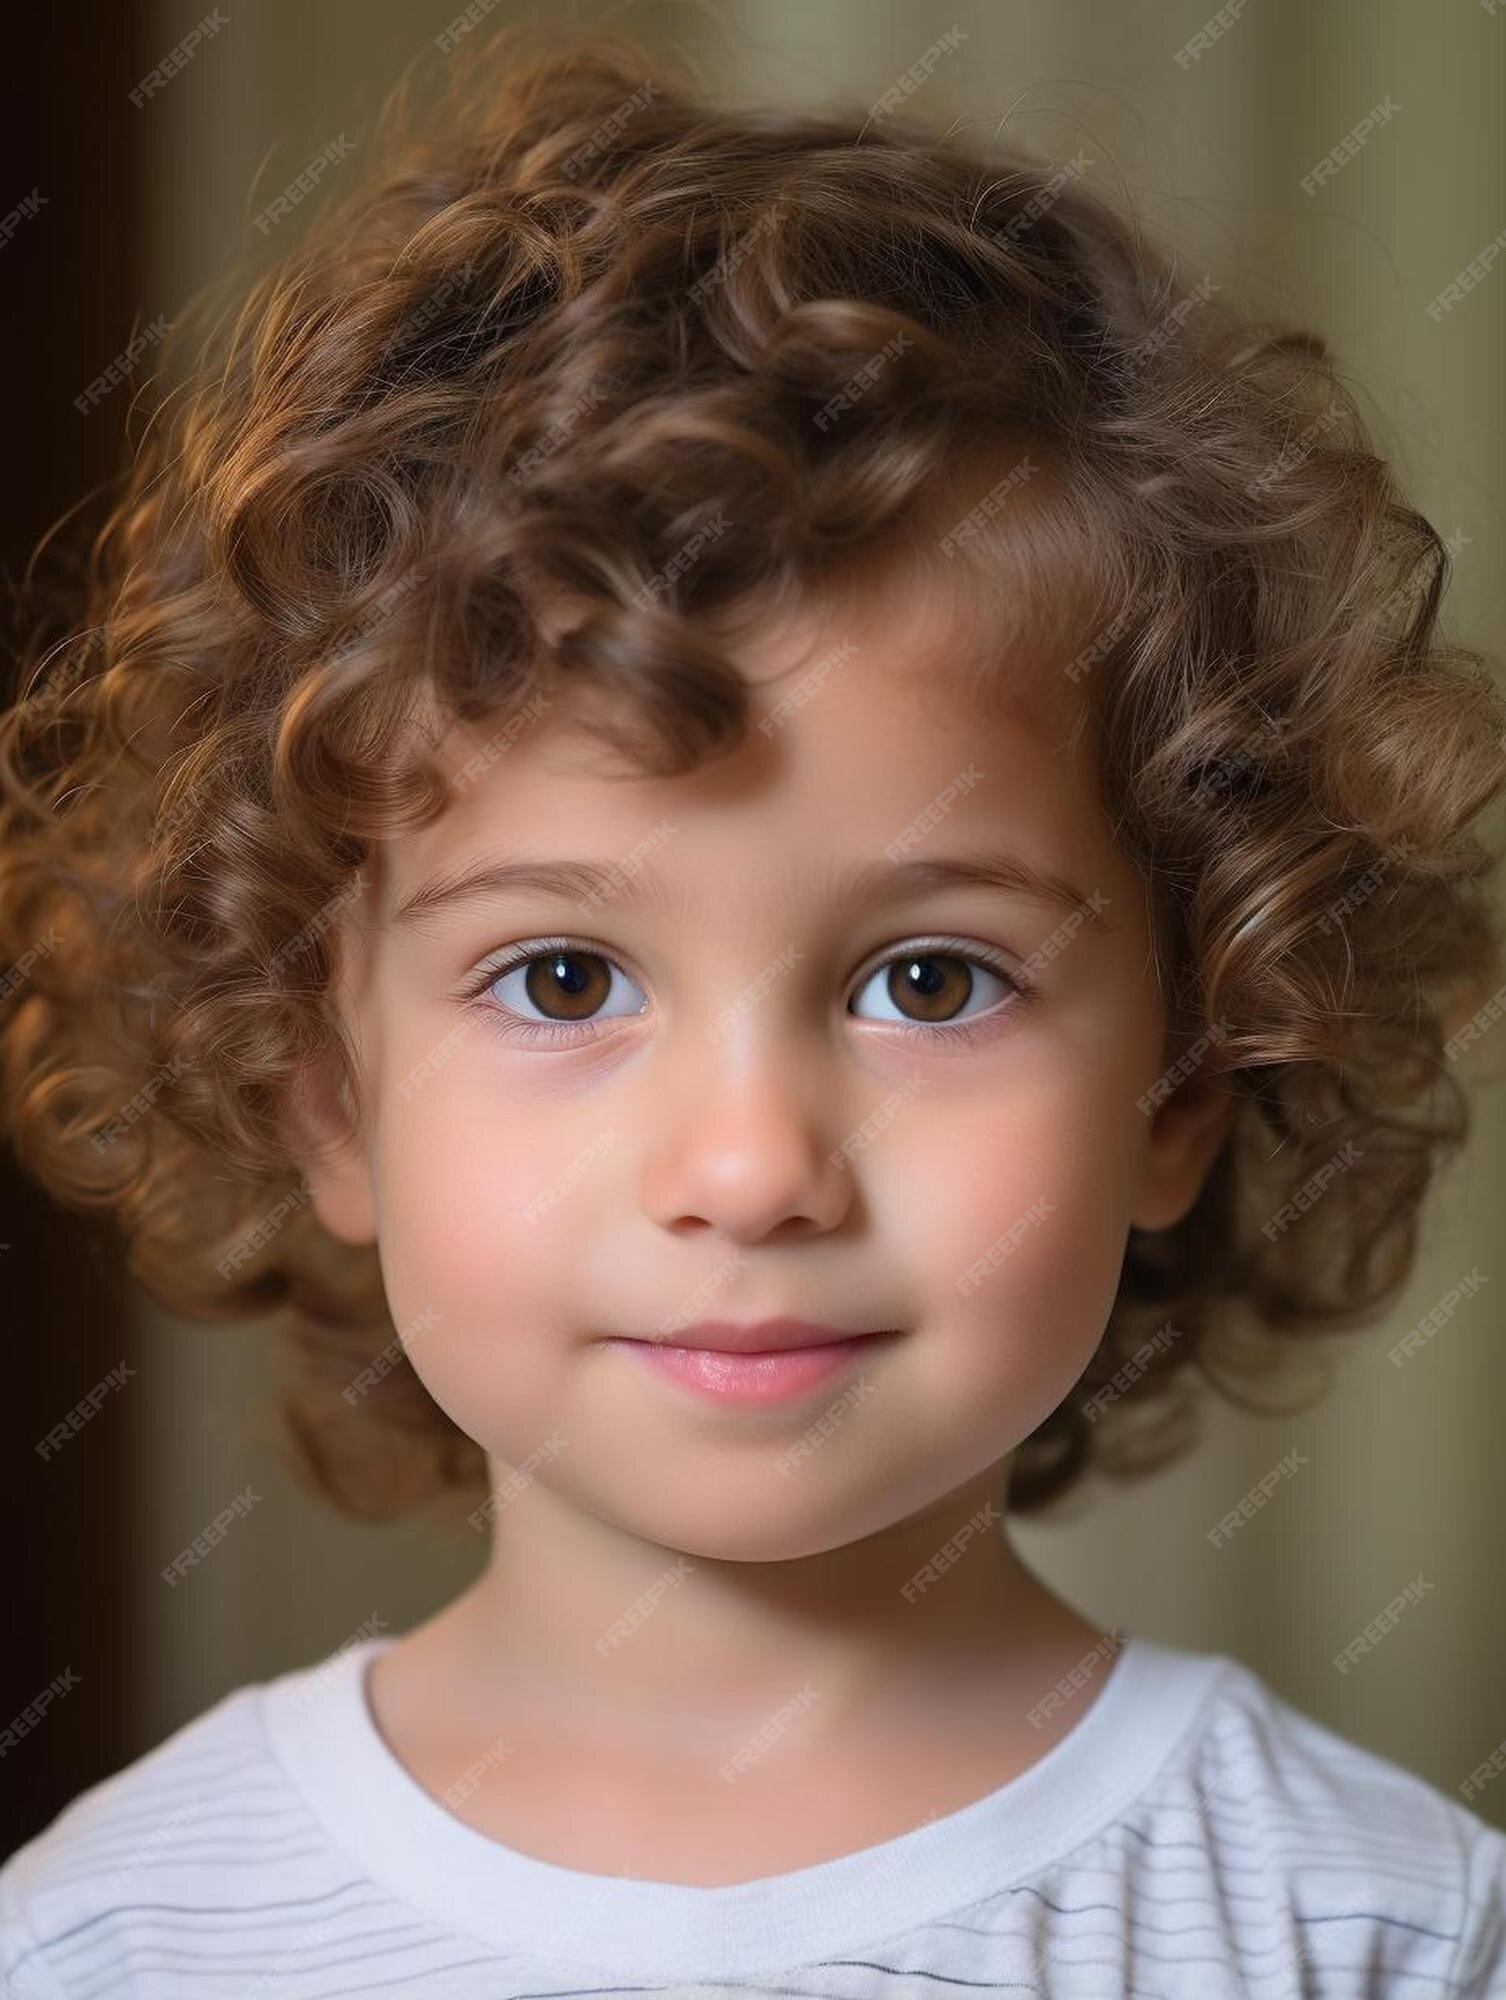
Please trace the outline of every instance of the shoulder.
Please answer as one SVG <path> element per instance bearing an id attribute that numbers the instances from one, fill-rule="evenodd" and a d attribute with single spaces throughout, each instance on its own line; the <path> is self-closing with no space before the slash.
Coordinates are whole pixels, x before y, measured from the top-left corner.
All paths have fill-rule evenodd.
<path id="1" fill-rule="evenodd" d="M 1330 1968 L 1367 1969 L 1409 1982 L 1395 1989 L 1506 2000 L 1506 1837 L 1465 1805 L 1399 1764 L 1348 1739 L 1284 1699 L 1252 1670 L 1226 1657 L 1196 1723 L 1125 1823 L 1157 1845 L 1168 1888 L 1192 1885 L 1234 1924 L 1244 1911 L 1273 1912 L 1305 1962 Z"/>
<path id="2" fill-rule="evenodd" d="M 90 1987 L 90 1972 L 114 1969 L 147 1943 L 170 1946 L 190 1904 L 234 1905 L 249 1898 L 273 1900 L 299 1879 L 298 1858 L 317 1847 L 317 1829 L 269 1744 L 259 1703 L 266 1683 L 249 1683 L 232 1691 L 123 1769 L 79 1794 L 0 1868 L 0 1974 L 0 1990 L 42 1999 Z"/>

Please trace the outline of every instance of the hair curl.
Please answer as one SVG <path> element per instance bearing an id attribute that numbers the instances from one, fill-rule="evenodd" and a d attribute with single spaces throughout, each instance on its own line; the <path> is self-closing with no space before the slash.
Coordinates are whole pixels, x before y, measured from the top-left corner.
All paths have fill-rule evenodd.
<path id="1" fill-rule="evenodd" d="M 1282 1373 L 1305 1333 L 1371 1322 L 1409 1273 L 1423 1193 L 1470 1120 L 1445 1042 L 1449 1005 L 1500 978 L 1501 942 L 1471 821 L 1506 785 L 1502 706 L 1479 656 L 1438 635 L 1448 550 L 1396 487 L 1321 339 L 1241 318 L 1080 177 L 1011 146 L 939 136 L 903 117 L 710 107 L 689 78 L 626 40 L 551 32 L 549 53 L 456 63 L 447 105 L 416 132 L 399 92 L 377 131 L 382 166 L 246 292 L 135 445 L 89 556 L 83 614 L 57 646 L 34 645 L 0 733 L 0 958 L 12 965 L 0 1028 L 0 1099 L 21 1160 L 61 1202 L 118 1217 L 137 1279 L 169 1308 L 205 1320 L 279 1314 L 293 1353 L 282 1405 L 297 1471 L 342 1509 L 371 1517 L 472 1504 L 487 1491 L 484 1453 L 433 1403 L 393 1337 L 373 1247 L 337 1243 L 314 1217 L 279 1114 L 298 1070 L 333 1048 L 357 1104 L 362 1080 L 328 1000 L 340 903 L 376 838 L 432 821 L 448 798 L 414 725 L 512 715 L 542 688 L 602 691 L 600 730 L 654 770 L 679 771 L 735 745 L 746 722 L 743 682 L 708 630 L 713 611 L 795 598 L 929 520 L 961 454 L 1038 452 L 1052 472 L 1040 516 L 1089 589 L 1077 658 L 1114 833 L 1155 886 L 1171 942 L 1165 990 L 1237 1113 L 1196 1205 L 1176 1228 L 1131 1234 L 1111 1322 L 1078 1387 L 1018 1450 L 1008 1506 L 1038 1510 L 1096 1465 L 1123 1478 L 1183 1448 L 1188 1364 L 1237 1401 Z M 569 593 L 590 615 L 551 644 L 539 612 L 548 591 Z M 693 566 L 672 574 L 687 536 L 724 517 Z M 865 388 L 836 423 L 816 420 L 861 368 Z M 1006 509 L 981 545 L 1029 533 Z M 367 1396 L 342 1394 L 375 1358 L 380 1378 Z M 1044 575 L 1052 551 L 1020 547 L 1024 570 Z"/>

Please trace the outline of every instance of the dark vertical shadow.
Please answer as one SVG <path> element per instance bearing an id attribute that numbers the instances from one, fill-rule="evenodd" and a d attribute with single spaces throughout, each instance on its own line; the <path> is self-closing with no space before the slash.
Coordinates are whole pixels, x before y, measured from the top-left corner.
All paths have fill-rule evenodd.
<path id="1" fill-rule="evenodd" d="M 124 1551 L 132 1537 L 124 1426 L 110 1421 L 109 1403 L 44 1458 L 36 1447 L 128 1353 L 127 1296 L 120 1254 L 102 1220 L 62 1212 L 19 1168 L 9 1145 L 0 1146 L 0 1381 L 0 1464 L 3 1468 L 5 1643 L 0 1648 L 0 1854 L 10 1855 L 74 1795 L 126 1761 Z M 5 115 L 0 127 L 0 243 L 6 502 L 0 525 L 0 615 L 5 633 L 3 699 L 15 698 L 17 643 L 37 617 L 18 608 L 17 592 L 40 537 L 85 500 L 64 531 L 74 555 L 59 546 L 37 568 L 60 583 L 77 565 L 77 544 L 102 518 L 101 490 L 120 463 L 130 380 L 81 413 L 74 402 L 126 346 L 143 311 L 138 266 L 144 127 L 129 94 L 155 60 L 143 47 L 142 0 L 111 0 L 111 5 L 18 11 L 7 36 Z"/>

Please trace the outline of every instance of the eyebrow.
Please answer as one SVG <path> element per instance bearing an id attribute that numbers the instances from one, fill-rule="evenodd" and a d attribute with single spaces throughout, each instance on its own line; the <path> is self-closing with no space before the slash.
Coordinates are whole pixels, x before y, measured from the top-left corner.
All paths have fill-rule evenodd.
<path id="1" fill-rule="evenodd" d="M 983 886 L 1020 896 L 1053 908 L 1080 912 L 1088 927 L 1104 935 L 1115 929 L 1094 902 L 1063 877 L 1039 868 L 1004 850 L 976 849 L 967 852 L 864 863 L 837 879 L 836 889 L 855 902 L 916 895 L 948 887 Z M 631 901 L 635 891 L 618 866 L 579 859 L 533 859 L 483 862 L 433 878 L 410 894 L 389 919 L 392 927 L 406 926 L 456 903 L 498 897 L 511 893 L 533 893 L 594 903 L 612 897 Z M 649 891 L 659 890 L 658 880 L 648 868 L 638 871 Z"/>

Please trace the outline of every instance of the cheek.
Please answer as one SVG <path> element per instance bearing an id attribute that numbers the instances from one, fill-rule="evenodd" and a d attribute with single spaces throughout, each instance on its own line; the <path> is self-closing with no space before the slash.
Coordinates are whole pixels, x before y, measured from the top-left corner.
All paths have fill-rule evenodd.
<path id="1" fill-rule="evenodd" d="M 469 1065 L 457 1064 L 453 1075 L 439 1074 L 408 1091 L 384 1092 L 373 1162 L 379 1256 L 389 1308 L 399 1330 L 433 1313 L 432 1327 L 412 1347 L 412 1363 L 432 1395 L 460 1425 L 499 1450 L 501 1441 L 484 1436 L 489 1417 L 514 1410 L 523 1422 L 532 1397 L 545 1391 L 551 1342 L 537 1338 L 538 1330 L 561 1326 L 569 1274 L 576 1266 L 580 1204 L 590 1198 L 590 1178 L 607 1163 L 612 1137 L 596 1123 L 577 1134 L 571 1121 L 512 1104 L 504 1111 L 490 1102 Z"/>
<path id="2" fill-rule="evenodd" d="M 494 1087 L 482 1048 L 468 1047 L 440 1074 L 383 1089 L 373 1168 L 380 1234 L 407 1270 L 433 1272 L 436 1282 L 456 1291 L 478 1283 L 496 1298 L 498 1274 L 507 1274 L 509 1293 L 527 1289 L 534 1268 L 545 1265 L 570 1239 L 571 1222 L 620 1134 L 600 1111 L 566 1104 L 557 1096 L 534 1102 L 512 1087 Z"/>
<path id="3" fill-rule="evenodd" d="M 908 1244 L 917 1290 L 948 1337 L 937 1346 L 938 1358 L 955 1371 L 957 1393 L 1007 1386 L 1013 1395 L 1038 1391 L 1052 1408 L 1082 1371 L 1102 1335 L 1117 1289 L 1128 1231 L 1138 1134 L 1133 1113 L 1108 1116 L 1101 1091 L 1061 1088 L 1048 1071 L 1038 1071 L 1026 1088 L 991 1095 L 980 1110 L 939 1121 L 940 1142 L 919 1173 L 912 1155 L 895 1190 L 894 1239 Z"/>

